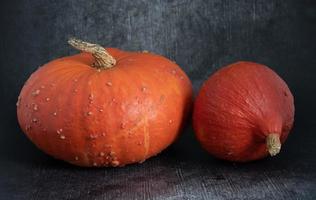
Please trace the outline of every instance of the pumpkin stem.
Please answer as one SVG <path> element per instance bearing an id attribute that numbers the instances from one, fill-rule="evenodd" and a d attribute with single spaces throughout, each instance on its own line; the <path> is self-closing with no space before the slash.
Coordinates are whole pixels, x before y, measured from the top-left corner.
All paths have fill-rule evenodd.
<path id="1" fill-rule="evenodd" d="M 106 49 L 99 45 L 90 43 L 74 38 L 70 38 L 68 41 L 69 44 L 76 49 L 86 52 L 91 53 L 95 59 L 95 61 L 92 66 L 98 69 L 106 69 L 111 68 L 116 64 L 116 60 L 108 53 Z"/>
<path id="2" fill-rule="evenodd" d="M 266 143 L 268 151 L 271 156 L 275 156 L 276 155 L 280 152 L 281 146 L 280 138 L 279 134 L 272 133 L 268 135 L 266 139 Z"/>

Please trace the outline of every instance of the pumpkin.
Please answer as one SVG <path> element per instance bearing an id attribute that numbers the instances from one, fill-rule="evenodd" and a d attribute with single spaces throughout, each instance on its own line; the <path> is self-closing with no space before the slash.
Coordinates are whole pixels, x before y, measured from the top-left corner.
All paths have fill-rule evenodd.
<path id="1" fill-rule="evenodd" d="M 177 64 L 161 56 L 146 52 L 128 52 L 113 48 L 104 48 L 96 44 L 89 43 L 76 39 L 70 39 L 69 43 L 75 48 L 84 52 L 79 54 L 54 60 L 44 65 L 34 72 L 25 84 L 19 96 L 17 104 L 17 112 L 18 120 L 22 130 L 37 147 L 52 156 L 75 165 L 88 167 L 93 166 L 99 167 L 104 166 L 123 166 L 127 164 L 141 162 L 159 153 L 175 141 L 183 124 L 184 119 L 188 113 L 192 99 L 192 88 L 190 80 Z"/>
<path id="2" fill-rule="evenodd" d="M 193 119 L 193 124 L 196 136 L 202 147 L 215 157 L 226 160 L 243 162 L 255 160 L 263 158 L 269 155 L 273 156 L 279 153 L 282 144 L 286 139 L 291 129 L 294 119 L 294 104 L 293 97 L 287 85 L 274 71 L 263 65 L 251 62 L 238 62 L 222 68 L 208 78 L 201 88 L 194 104 Z"/>

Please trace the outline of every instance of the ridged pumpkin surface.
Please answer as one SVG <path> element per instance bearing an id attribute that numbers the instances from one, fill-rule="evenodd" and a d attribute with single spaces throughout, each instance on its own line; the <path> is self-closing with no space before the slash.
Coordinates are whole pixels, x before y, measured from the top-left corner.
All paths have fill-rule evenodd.
<path id="1" fill-rule="evenodd" d="M 193 121 L 196 135 L 202 146 L 211 154 L 219 158 L 232 161 L 239 161 L 243 162 L 260 159 L 268 155 L 267 142 L 267 138 L 270 134 L 274 134 L 277 138 L 273 138 L 272 143 L 276 139 L 280 139 L 281 144 L 285 141 L 293 124 L 294 116 L 294 103 L 292 94 L 286 84 L 277 74 L 267 67 L 263 65 L 251 62 L 238 62 L 222 68 L 213 74 L 203 85 L 196 99 L 194 108 Z M 278 153 L 279 149 L 273 149 L 272 154 Z"/>

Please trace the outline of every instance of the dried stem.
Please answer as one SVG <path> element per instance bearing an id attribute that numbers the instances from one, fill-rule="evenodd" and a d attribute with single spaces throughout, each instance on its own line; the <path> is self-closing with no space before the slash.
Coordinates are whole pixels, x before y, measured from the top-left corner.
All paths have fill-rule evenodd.
<path id="1" fill-rule="evenodd" d="M 271 156 L 273 156 L 277 155 L 280 151 L 281 147 L 280 136 L 279 134 L 271 133 L 273 134 L 269 134 L 266 139 L 266 143 L 268 151 Z"/>
<path id="2" fill-rule="evenodd" d="M 93 66 L 94 67 L 98 69 L 106 69 L 111 68 L 116 64 L 116 60 L 106 51 L 106 49 L 99 45 L 90 43 L 74 38 L 70 38 L 68 41 L 68 43 L 76 49 L 86 52 L 91 53 L 95 59 Z"/>

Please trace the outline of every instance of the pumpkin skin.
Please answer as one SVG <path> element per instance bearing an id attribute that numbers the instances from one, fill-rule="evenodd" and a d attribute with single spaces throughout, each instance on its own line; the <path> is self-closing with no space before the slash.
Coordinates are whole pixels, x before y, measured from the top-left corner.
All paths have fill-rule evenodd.
<path id="1" fill-rule="evenodd" d="M 293 97 L 287 85 L 277 74 L 267 67 L 263 65 L 251 62 L 238 62 L 222 68 L 216 72 L 205 82 L 200 90 L 195 102 L 193 114 L 193 124 L 197 139 L 206 150 L 212 155 L 218 158 L 231 161 L 243 162 L 257 160 L 265 157 L 269 154 L 266 143 L 269 134 L 273 134 L 279 138 L 281 143 L 285 141 L 291 129 L 294 119 L 294 102 Z"/>
<path id="2" fill-rule="evenodd" d="M 55 60 L 46 64 L 33 73 L 24 86 L 20 94 L 17 105 L 17 114 L 19 123 L 23 131 L 36 146 L 48 154 L 54 157 L 76 165 L 90 167 L 112 166 L 114 167 L 143 161 L 159 153 L 176 140 L 185 117 L 189 111 L 192 98 L 192 85 L 185 73 L 173 62 L 163 57 L 151 53 L 135 52 L 127 52 L 112 48 L 107 48 L 108 53 L 116 60 L 116 64 L 113 68 L 105 69 L 98 69 L 91 67 L 95 60 L 91 53 L 83 53 Z"/>

